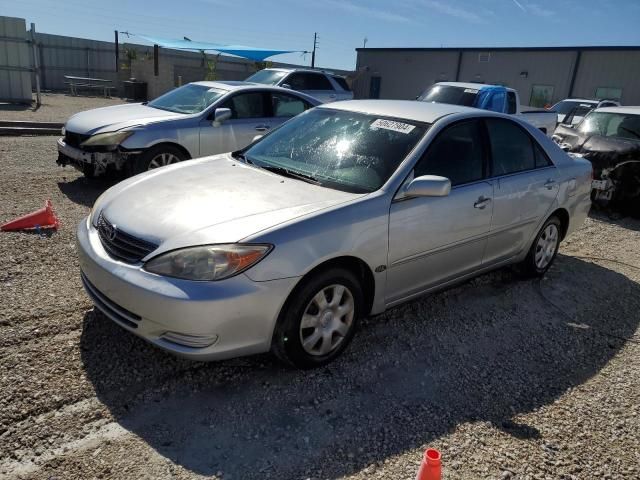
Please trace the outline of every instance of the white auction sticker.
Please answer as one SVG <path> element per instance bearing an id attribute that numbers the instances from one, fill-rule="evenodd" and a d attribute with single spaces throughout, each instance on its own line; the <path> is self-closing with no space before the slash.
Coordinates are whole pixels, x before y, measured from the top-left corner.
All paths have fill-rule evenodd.
<path id="1" fill-rule="evenodd" d="M 465 88 L 467 89 L 464 89 L 464 93 L 470 93 L 477 94 L 478 92 L 478 90 L 469 88 Z"/>
<path id="2" fill-rule="evenodd" d="M 410 133 L 416 126 L 404 123 L 390 120 L 382 119 L 376 119 L 370 126 L 374 128 L 379 128 L 393 131 L 406 134 Z"/>

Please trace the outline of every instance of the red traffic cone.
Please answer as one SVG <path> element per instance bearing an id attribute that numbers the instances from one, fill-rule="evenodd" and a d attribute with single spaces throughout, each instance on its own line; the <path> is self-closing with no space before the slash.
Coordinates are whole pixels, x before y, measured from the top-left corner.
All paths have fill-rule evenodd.
<path id="1" fill-rule="evenodd" d="M 429 448 L 425 451 L 422 463 L 416 477 L 416 480 L 441 480 L 441 455 L 438 450 Z"/>
<path id="2" fill-rule="evenodd" d="M 45 229 L 57 229 L 59 226 L 59 220 L 54 214 L 51 201 L 47 200 L 44 208 L 18 218 L 0 226 L 0 231 L 12 231 L 38 228 Z"/>

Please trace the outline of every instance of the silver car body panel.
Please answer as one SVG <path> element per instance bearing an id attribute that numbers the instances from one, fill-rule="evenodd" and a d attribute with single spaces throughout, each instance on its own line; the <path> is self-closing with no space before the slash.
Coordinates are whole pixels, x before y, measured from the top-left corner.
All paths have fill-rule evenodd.
<path id="1" fill-rule="evenodd" d="M 245 147 L 258 135 L 278 126 L 292 117 L 277 117 L 242 119 L 230 119 L 215 127 L 210 118 L 215 110 L 236 94 L 258 92 L 286 94 L 297 97 L 314 106 L 320 103 L 317 99 L 299 92 L 277 87 L 240 82 L 194 82 L 194 83 L 227 92 L 203 111 L 192 114 L 174 113 L 140 104 L 126 104 L 99 108 L 78 113 L 69 118 L 65 125 L 67 131 L 83 135 L 93 135 L 124 130 L 136 132 L 119 145 L 126 150 L 140 152 L 159 144 L 166 143 L 178 145 L 188 152 L 190 158 L 195 158 L 232 151 Z M 70 148 L 75 157 L 81 156 L 82 150 L 65 144 L 66 150 L 60 147 L 60 141 L 58 151 L 67 154 Z M 91 156 L 86 161 L 92 162 Z"/>
<path id="2" fill-rule="evenodd" d="M 319 107 L 348 110 L 433 124 L 381 189 L 369 194 L 350 194 L 283 177 L 237 162 L 225 155 L 174 166 L 130 178 L 107 191 L 94 205 L 92 219 L 101 212 L 125 231 L 161 244 L 147 259 L 176 248 L 212 243 L 243 242 L 268 243 L 275 246 L 266 258 L 239 276 L 217 282 L 191 282 L 165 278 L 146 272 L 141 264 L 127 265 L 109 257 L 102 248 L 91 222 L 83 222 L 78 231 L 82 270 L 91 282 L 114 302 L 152 322 L 159 322 L 168 330 L 197 335 L 204 330 L 220 338 L 200 356 L 197 350 L 182 351 L 155 339 L 159 337 L 144 334 L 142 329 L 134 332 L 171 351 L 194 358 L 225 358 L 232 354 L 227 345 L 238 345 L 237 355 L 268 350 L 279 310 L 300 279 L 327 261 L 339 262 L 346 257 L 357 259 L 368 268 L 374 279 L 373 314 L 422 294 L 456 283 L 479 273 L 523 259 L 541 225 L 555 209 L 563 209 L 569 217 L 568 235 L 582 224 L 590 207 L 591 163 L 570 157 L 534 126 L 505 115 L 456 106 L 405 101 L 350 101 Z M 448 125 L 464 118 L 504 117 L 521 125 L 546 150 L 554 166 L 484 180 L 452 188 L 449 197 L 402 198 L 401 187 L 432 140 Z M 237 300 L 241 318 L 247 318 L 234 329 L 223 314 L 207 318 L 205 304 L 214 307 L 219 295 L 228 303 L 223 311 L 229 312 L 234 301 L 228 296 L 229 292 L 251 292 Z M 165 302 L 166 309 L 181 319 L 172 322 L 153 302 Z M 182 291 L 180 307 L 171 307 L 173 287 Z M 237 340 L 246 329 L 256 328 L 247 344 Z M 491 198 L 485 209 L 473 208 L 479 197 Z M 166 294 L 168 299 L 154 298 Z"/>

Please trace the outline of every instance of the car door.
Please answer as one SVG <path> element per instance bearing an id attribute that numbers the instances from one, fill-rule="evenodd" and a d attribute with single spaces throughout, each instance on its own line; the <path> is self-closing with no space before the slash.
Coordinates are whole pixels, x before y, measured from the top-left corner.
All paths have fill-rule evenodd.
<path id="1" fill-rule="evenodd" d="M 490 169 L 494 187 L 493 210 L 491 229 L 484 260 L 485 264 L 496 263 L 513 257 L 529 247 L 528 243 L 548 214 L 558 193 L 559 188 L 556 168 L 537 142 L 523 127 L 508 119 L 485 119 L 489 141 L 490 153 Z"/>
<path id="2" fill-rule="evenodd" d="M 215 108 L 229 108 L 232 113 L 231 118 L 218 125 L 213 124 L 213 111 L 200 125 L 200 156 L 204 156 L 233 151 L 242 148 L 250 143 L 256 135 L 264 134 L 272 127 L 273 119 L 270 106 L 271 96 L 265 91 L 250 91 L 233 94 Z"/>
<path id="3" fill-rule="evenodd" d="M 275 128 L 289 119 L 313 107 L 314 106 L 298 96 L 290 94 L 271 92 L 271 105 L 273 115 L 271 119 L 271 128 Z"/>
<path id="4" fill-rule="evenodd" d="M 313 97 L 324 103 L 335 101 L 337 98 L 337 94 L 331 83 L 323 73 L 305 72 L 292 72 L 282 83 L 289 85 L 293 90 L 300 91 Z"/>
<path id="5" fill-rule="evenodd" d="M 413 172 L 414 177 L 425 175 L 438 175 L 450 178 L 452 185 L 450 195 L 443 197 L 429 197 L 397 198 L 391 203 L 389 223 L 389 246 L 387 288 L 387 303 L 392 304 L 424 290 L 478 269 L 481 265 L 491 221 L 493 192 L 491 183 L 485 179 L 487 168 L 485 143 L 480 121 L 474 119 L 456 123 L 443 130 L 433 141 L 422 158 L 417 162 Z"/>

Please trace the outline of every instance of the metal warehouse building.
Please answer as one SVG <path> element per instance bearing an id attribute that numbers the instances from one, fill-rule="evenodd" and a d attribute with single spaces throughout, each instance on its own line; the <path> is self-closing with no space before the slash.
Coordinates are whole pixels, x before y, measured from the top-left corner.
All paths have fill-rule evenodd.
<path id="1" fill-rule="evenodd" d="M 358 48 L 356 76 L 353 85 L 356 98 L 413 99 L 431 84 L 441 81 L 461 81 L 505 85 L 516 89 L 520 94 L 522 103 L 540 107 L 569 97 L 618 99 L 625 105 L 640 105 L 640 47 L 550 47 L 528 48 Z"/>

